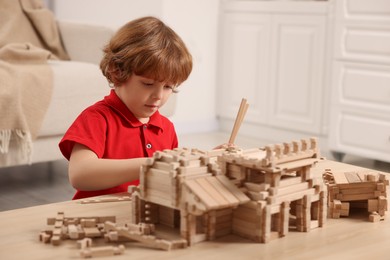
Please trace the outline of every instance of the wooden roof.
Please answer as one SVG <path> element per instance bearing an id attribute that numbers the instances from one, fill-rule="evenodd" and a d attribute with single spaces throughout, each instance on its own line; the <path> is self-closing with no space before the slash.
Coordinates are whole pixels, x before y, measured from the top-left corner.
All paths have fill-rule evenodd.
<path id="1" fill-rule="evenodd" d="M 240 190 L 224 175 L 219 175 L 217 176 L 209 176 L 185 180 L 184 185 L 185 189 L 183 190 L 184 194 L 183 198 L 188 205 L 187 206 L 195 211 L 201 212 L 218 209 L 237 206 L 240 204 L 245 203 L 251 200 Z"/>

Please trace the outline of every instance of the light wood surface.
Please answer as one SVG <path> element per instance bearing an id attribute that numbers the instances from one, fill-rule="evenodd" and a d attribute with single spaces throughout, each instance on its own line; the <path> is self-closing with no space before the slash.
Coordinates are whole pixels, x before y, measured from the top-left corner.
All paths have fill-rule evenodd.
<path id="1" fill-rule="evenodd" d="M 368 214 L 360 211 L 347 218 L 335 219 L 328 219 L 324 227 L 311 230 L 309 233 L 289 232 L 286 237 L 275 240 L 267 244 L 259 244 L 233 235 L 229 235 L 214 241 L 200 243 L 186 249 L 177 249 L 170 252 L 147 248 L 135 242 L 125 243 L 126 248 L 123 255 L 94 258 L 98 259 L 157 259 L 161 260 L 168 259 L 199 259 L 203 260 L 210 259 L 333 259 L 390 259 L 390 225 L 388 213 L 385 220 L 375 223 L 368 222 Z M 129 201 L 117 202 L 82 204 L 76 200 L 8 211 L 0 212 L 0 259 L 80 259 L 79 254 L 75 241 L 67 240 L 56 246 L 41 243 L 38 238 L 40 231 L 47 228 L 46 219 L 50 217 L 55 217 L 58 211 L 64 211 L 66 216 L 70 217 L 93 216 L 103 216 L 116 215 L 118 223 L 124 223 L 129 221 L 131 207 Z M 329 168 L 333 170 L 352 170 L 360 167 L 328 161 L 323 163 L 319 163 L 316 171 L 321 172 L 322 169 Z"/>

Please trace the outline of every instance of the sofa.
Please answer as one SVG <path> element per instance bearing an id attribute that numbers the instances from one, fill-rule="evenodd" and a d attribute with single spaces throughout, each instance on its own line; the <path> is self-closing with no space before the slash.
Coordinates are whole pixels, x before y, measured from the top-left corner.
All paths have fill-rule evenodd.
<path id="1" fill-rule="evenodd" d="M 99 69 L 99 63 L 102 56 L 102 49 L 116 30 L 102 26 L 64 21 L 57 21 L 58 26 L 65 49 L 71 59 L 69 61 L 59 60 L 50 60 L 49 64 L 52 69 L 54 78 L 54 83 L 52 97 L 37 138 L 33 140 L 32 155 L 31 161 L 23 160 L 19 159 L 16 151 L 14 156 L 6 158 L 0 158 L 0 167 L 7 167 L 34 163 L 55 161 L 63 158 L 58 147 L 59 142 L 67 129 L 80 112 L 88 106 L 108 95 L 110 90 L 107 81 Z M 172 115 L 176 104 L 176 96 L 174 95 L 160 112 L 166 116 Z"/>
<path id="2" fill-rule="evenodd" d="M 89 105 L 101 99 L 110 91 L 106 79 L 102 74 L 98 66 L 102 53 L 101 49 L 113 34 L 113 30 L 105 27 L 73 23 L 62 21 L 58 21 L 58 25 L 65 49 L 70 57 L 70 61 L 54 60 L 50 60 L 49 64 L 53 71 L 54 82 L 52 98 L 48 109 L 45 116 L 37 139 L 33 141 L 32 163 L 57 160 L 63 157 L 58 148 L 58 144 L 67 129 L 80 112 Z"/>

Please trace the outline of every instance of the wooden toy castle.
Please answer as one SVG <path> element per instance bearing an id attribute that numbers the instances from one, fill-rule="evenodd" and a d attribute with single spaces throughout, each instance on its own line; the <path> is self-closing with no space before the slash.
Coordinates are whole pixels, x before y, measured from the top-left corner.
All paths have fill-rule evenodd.
<path id="1" fill-rule="evenodd" d="M 326 204 L 327 194 L 320 176 L 313 176 L 310 169 L 320 160 L 316 138 L 247 150 L 235 149 L 220 149 L 206 152 L 194 149 L 179 149 L 156 152 L 141 169 L 139 186 L 130 188 L 132 195 L 132 224 L 147 223 L 167 226 L 180 230 L 180 236 L 190 245 L 201 241 L 212 240 L 221 236 L 233 233 L 257 242 L 266 243 L 273 239 L 285 236 L 291 231 L 307 232 L 314 228 L 323 226 L 326 219 L 327 208 Z"/>

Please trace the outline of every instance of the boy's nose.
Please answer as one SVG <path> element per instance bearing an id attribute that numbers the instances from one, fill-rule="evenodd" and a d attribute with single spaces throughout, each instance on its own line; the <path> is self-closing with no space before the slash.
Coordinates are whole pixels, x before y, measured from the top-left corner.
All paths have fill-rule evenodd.
<path id="1" fill-rule="evenodd" d="M 161 99 L 163 96 L 163 92 L 164 86 L 158 86 L 155 90 L 153 94 L 155 98 Z"/>

